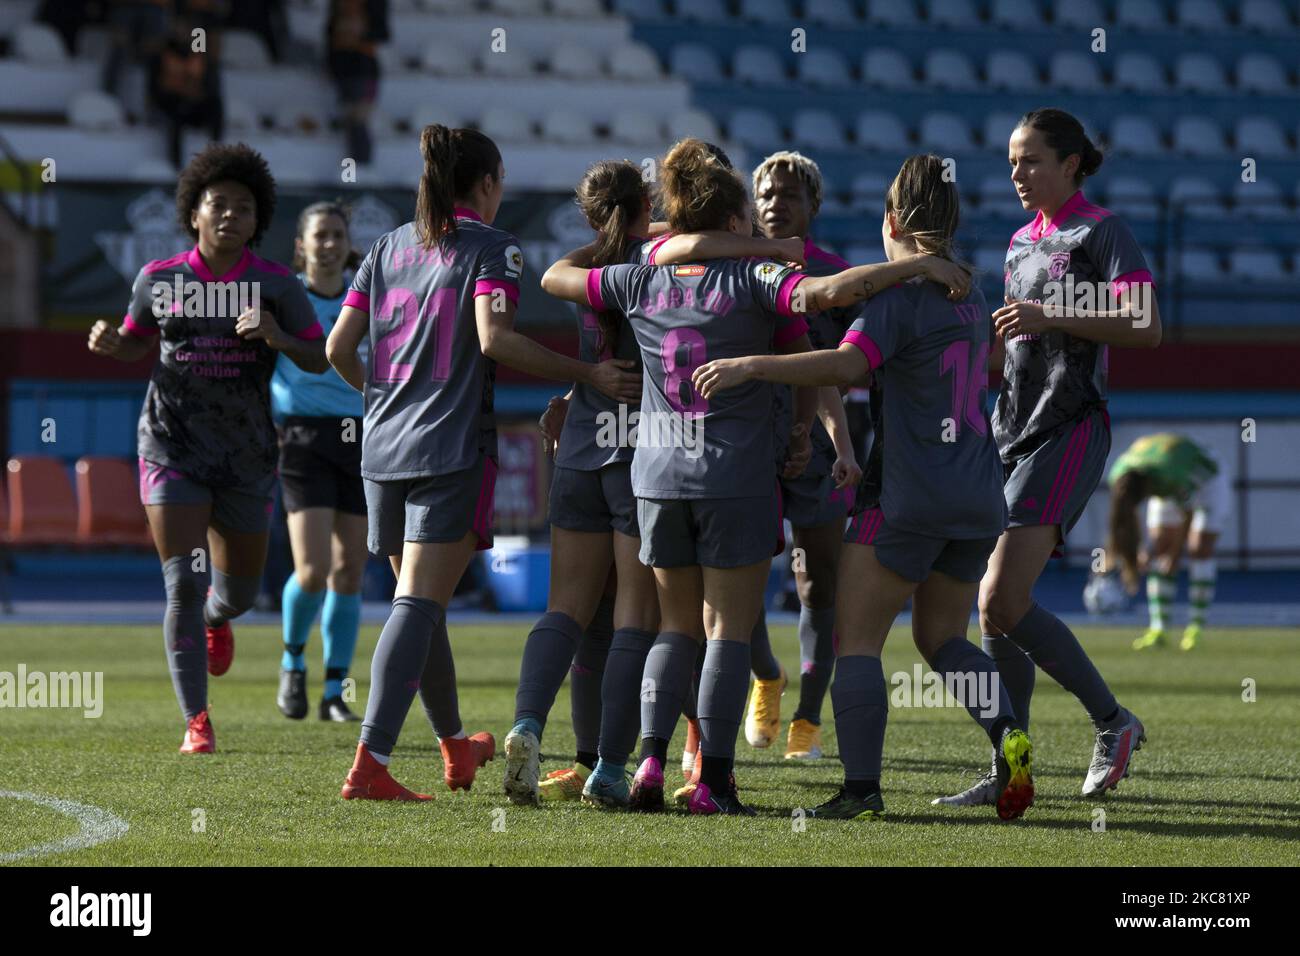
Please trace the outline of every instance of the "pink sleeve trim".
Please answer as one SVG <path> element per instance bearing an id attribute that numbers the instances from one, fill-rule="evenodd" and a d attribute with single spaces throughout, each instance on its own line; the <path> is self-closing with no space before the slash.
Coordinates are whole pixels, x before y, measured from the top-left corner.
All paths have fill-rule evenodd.
<path id="1" fill-rule="evenodd" d="M 661 246 L 675 234 L 668 232 L 656 239 L 653 243 L 647 255 L 647 263 L 650 265 L 657 265 L 657 254 Z"/>
<path id="2" fill-rule="evenodd" d="M 806 320 L 801 316 L 795 316 L 785 326 L 778 328 L 774 336 L 773 343 L 774 347 L 782 347 L 807 333 L 808 327 Z"/>
<path id="3" fill-rule="evenodd" d="M 494 279 L 478 280 L 475 285 L 474 296 L 491 295 L 498 289 L 502 290 L 512 303 L 517 304 L 519 296 L 519 290 L 517 285 L 503 280 Z"/>
<path id="4" fill-rule="evenodd" d="M 858 348 L 864 354 L 868 361 L 870 369 L 874 370 L 882 364 L 882 355 L 877 345 L 866 333 L 850 330 L 845 335 L 840 344 L 848 343 Z"/>
<path id="5" fill-rule="evenodd" d="M 601 291 L 601 285 L 602 267 L 588 271 L 586 279 L 586 292 L 589 305 L 598 312 L 606 310 Z"/>
<path id="6" fill-rule="evenodd" d="M 323 337 L 323 330 L 318 321 L 313 321 L 312 325 L 300 331 L 293 333 L 296 338 L 305 341 L 313 341 Z"/>
<path id="7" fill-rule="evenodd" d="M 343 302 L 343 306 L 353 308 L 368 315 L 370 311 L 370 303 L 369 296 L 354 290 L 349 290 Z"/>
<path id="8" fill-rule="evenodd" d="M 779 289 L 776 302 L 777 310 L 782 316 L 795 316 L 790 307 L 790 299 L 795 288 L 807 275 L 802 273 L 792 273 L 782 283 Z"/>
<path id="9" fill-rule="evenodd" d="M 138 325 L 129 313 L 124 316 L 122 324 L 129 334 L 139 337 L 146 337 L 158 334 L 160 330 L 156 327 L 143 327 Z"/>
<path id="10" fill-rule="evenodd" d="M 1110 282 L 1111 291 L 1117 295 L 1133 285 L 1144 284 L 1154 284 L 1153 278 L 1149 270 L 1138 270 L 1118 277 Z"/>

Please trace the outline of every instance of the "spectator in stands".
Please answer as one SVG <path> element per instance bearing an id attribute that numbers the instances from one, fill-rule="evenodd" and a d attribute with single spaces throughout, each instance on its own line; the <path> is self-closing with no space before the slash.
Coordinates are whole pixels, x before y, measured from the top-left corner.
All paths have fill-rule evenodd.
<path id="1" fill-rule="evenodd" d="M 288 19 L 283 0 L 231 0 L 229 16 L 225 24 L 227 28 L 244 30 L 260 36 L 264 41 L 272 60 L 277 63 L 282 62 L 289 44 Z"/>
<path id="2" fill-rule="evenodd" d="M 224 117 L 217 60 L 212 53 L 195 52 L 190 39 L 190 23 L 178 22 L 169 40 L 151 63 L 149 85 L 150 100 L 166 117 L 169 129 L 169 158 L 176 167 L 181 167 L 181 145 L 184 128 L 192 126 L 208 128 L 211 141 L 219 141 L 222 136 Z"/>
<path id="3" fill-rule="evenodd" d="M 102 81 L 103 90 L 116 96 L 122 70 L 128 61 L 139 62 L 149 61 L 158 55 L 167 36 L 175 4 L 170 0 L 106 0 L 108 7 L 106 20 L 110 35 L 110 49 L 105 65 Z"/>
<path id="4" fill-rule="evenodd" d="M 92 4 L 87 0 L 42 0 L 35 15 L 35 21 L 50 26 L 60 37 L 69 56 L 75 55 L 77 35 L 88 20 L 102 18 L 105 12 L 99 9 L 99 3 Z"/>
<path id="5" fill-rule="evenodd" d="M 370 163 L 372 147 L 368 122 L 378 92 L 379 68 L 377 44 L 388 41 L 387 0 L 331 0 L 326 26 L 327 67 L 338 91 L 350 157 L 362 165 Z"/>

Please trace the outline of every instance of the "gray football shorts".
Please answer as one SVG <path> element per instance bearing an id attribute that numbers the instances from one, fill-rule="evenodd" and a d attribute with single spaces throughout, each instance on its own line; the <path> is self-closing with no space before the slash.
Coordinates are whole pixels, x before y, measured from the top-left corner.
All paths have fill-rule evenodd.
<path id="1" fill-rule="evenodd" d="M 1063 428 L 1056 435 L 1027 456 L 1013 463 L 1005 465 L 1004 493 L 1009 512 L 1008 527 L 1059 525 L 1061 543 L 1079 519 L 1088 501 L 1102 478 L 1111 445 L 1109 416 L 1104 409 L 1098 409 L 1077 423 Z"/>
<path id="2" fill-rule="evenodd" d="M 853 504 L 855 488 L 836 489 L 831 474 L 819 477 L 802 475 L 794 479 L 780 481 L 782 495 L 784 516 L 795 529 L 814 528 L 844 520 Z"/>
<path id="3" fill-rule="evenodd" d="M 986 572 L 988 560 L 997 544 L 998 536 L 974 539 L 947 539 L 903 531 L 890 527 L 884 518 L 879 507 L 863 511 L 852 519 L 844 537 L 845 542 L 872 546 L 877 560 L 885 567 L 909 581 L 921 583 L 935 570 L 957 580 L 969 583 L 979 582 Z"/>
<path id="4" fill-rule="evenodd" d="M 647 566 L 662 568 L 701 566 L 715 568 L 738 568 L 770 559 L 785 549 L 779 498 L 775 491 L 771 496 L 725 499 L 637 499 L 637 512 L 641 534 L 640 561 Z"/>
<path id="5" fill-rule="evenodd" d="M 264 533 L 269 529 L 276 476 L 274 472 L 253 481 L 236 485 L 210 486 L 196 482 L 175 469 L 139 458 L 140 501 L 145 505 L 178 505 L 207 504 L 211 506 L 211 520 L 214 524 L 238 533 Z"/>
<path id="6" fill-rule="evenodd" d="M 552 525 L 569 531 L 598 533 L 615 530 L 632 537 L 639 537 L 636 499 L 633 493 L 630 474 L 631 462 L 615 462 L 593 471 L 578 470 L 558 466 L 554 468 L 549 496 L 549 520 Z"/>
<path id="7" fill-rule="evenodd" d="M 482 455 L 477 464 L 467 469 L 442 475 L 383 481 L 364 479 L 368 518 L 368 551 L 379 556 L 401 555 L 404 542 L 441 543 L 460 541 L 471 530 L 478 536 L 477 550 L 490 549 L 493 543 L 494 495 L 497 465 L 493 459 Z"/>

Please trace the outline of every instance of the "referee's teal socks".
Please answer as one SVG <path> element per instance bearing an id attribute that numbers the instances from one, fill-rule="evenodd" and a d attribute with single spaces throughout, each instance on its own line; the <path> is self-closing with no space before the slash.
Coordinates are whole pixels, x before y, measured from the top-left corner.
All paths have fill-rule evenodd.
<path id="1" fill-rule="evenodd" d="M 285 649 L 282 657 L 281 668 L 285 670 L 306 671 L 306 663 L 303 650 L 308 640 L 312 626 L 326 599 L 326 590 L 313 592 L 307 591 L 300 586 L 296 574 L 291 574 L 285 584 L 282 595 L 283 640 Z M 355 634 L 353 640 L 355 647 Z"/>
<path id="2" fill-rule="evenodd" d="M 327 699 L 341 697 L 343 684 L 352 664 L 358 637 L 361 612 L 361 594 L 341 594 L 332 590 L 327 590 L 323 602 L 321 629 L 326 677 L 323 696 Z"/>

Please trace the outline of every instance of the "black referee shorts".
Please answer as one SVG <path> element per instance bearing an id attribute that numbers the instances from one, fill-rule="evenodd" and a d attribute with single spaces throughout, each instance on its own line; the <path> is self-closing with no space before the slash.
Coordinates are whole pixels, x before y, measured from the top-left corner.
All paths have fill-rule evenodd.
<path id="1" fill-rule="evenodd" d="M 361 417 L 318 417 L 286 416 L 278 429 L 280 440 L 279 473 L 285 510 L 290 513 L 308 508 L 323 507 L 351 514 L 366 515 L 367 510 L 361 473 Z"/>

